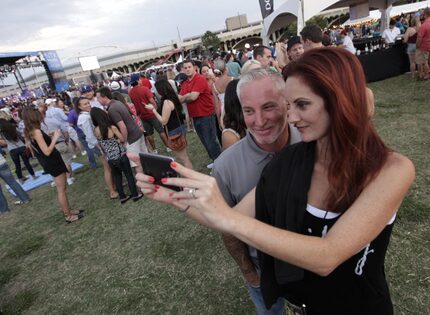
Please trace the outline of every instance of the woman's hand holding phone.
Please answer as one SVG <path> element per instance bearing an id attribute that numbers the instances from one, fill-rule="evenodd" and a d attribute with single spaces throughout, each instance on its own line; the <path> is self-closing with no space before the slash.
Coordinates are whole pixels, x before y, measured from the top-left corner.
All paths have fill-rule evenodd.
<path id="1" fill-rule="evenodd" d="M 174 206 L 183 212 L 187 210 L 191 207 L 198 209 L 198 214 L 192 210 L 191 216 L 202 224 L 220 230 L 224 230 L 223 222 L 223 218 L 228 215 L 231 210 L 226 203 L 217 185 L 216 180 L 212 177 L 189 169 L 176 162 L 171 162 L 170 166 L 172 170 L 178 173 L 181 177 L 160 178 L 163 185 L 155 184 L 156 179 L 149 175 L 142 173 L 136 174 L 137 185 L 148 199 Z M 129 153 L 126 155 L 137 164 L 141 164 L 140 158 L 133 154 Z M 184 189 L 176 191 L 162 185 L 179 187 Z"/>
<path id="2" fill-rule="evenodd" d="M 173 200 L 172 196 L 174 191 L 161 185 L 155 184 L 155 178 L 149 175 L 142 173 L 136 173 L 137 186 L 141 189 L 141 192 L 148 198 L 152 200 L 166 204 L 171 205 L 181 210 L 187 207 L 187 206 L 177 200 Z M 128 158 L 138 165 L 141 165 L 140 157 L 135 154 L 131 153 L 127 153 Z"/>

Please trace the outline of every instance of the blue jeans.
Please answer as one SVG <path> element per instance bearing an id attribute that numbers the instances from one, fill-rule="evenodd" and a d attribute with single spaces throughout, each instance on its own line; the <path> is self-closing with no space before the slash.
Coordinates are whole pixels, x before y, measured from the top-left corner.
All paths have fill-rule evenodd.
<path id="1" fill-rule="evenodd" d="M 256 308 L 256 310 L 258 315 L 270 315 L 285 314 L 284 307 L 284 299 L 282 298 L 278 298 L 278 299 L 275 304 L 274 303 L 268 311 L 265 306 L 261 290 L 258 286 L 258 288 L 247 285 L 247 288 L 251 298 Z"/>
<path id="2" fill-rule="evenodd" d="M 93 168 L 93 169 L 97 167 L 96 159 L 95 157 L 94 150 L 89 148 L 88 145 L 88 144 L 83 133 L 78 133 L 78 138 L 84 147 L 84 148 L 87 153 L 87 155 L 91 168 Z"/>
<path id="3" fill-rule="evenodd" d="M 9 186 L 15 193 L 20 200 L 24 202 L 26 202 L 30 200 L 29 196 L 28 195 L 23 189 L 20 184 L 16 181 L 7 163 L 3 163 L 5 164 L 0 165 L 0 176 Z M 9 210 L 7 201 L 0 188 L 0 212 L 4 212 Z"/>
<path id="4" fill-rule="evenodd" d="M 4 195 L 3 194 L 1 186 L 0 187 L 0 214 L 5 213 L 10 211 L 7 201 Z"/>
<path id="5" fill-rule="evenodd" d="M 205 148 L 210 158 L 214 160 L 220 155 L 221 151 L 220 145 L 217 140 L 217 135 L 216 120 L 214 115 L 209 116 L 199 117 L 192 118 L 196 132 Z"/>

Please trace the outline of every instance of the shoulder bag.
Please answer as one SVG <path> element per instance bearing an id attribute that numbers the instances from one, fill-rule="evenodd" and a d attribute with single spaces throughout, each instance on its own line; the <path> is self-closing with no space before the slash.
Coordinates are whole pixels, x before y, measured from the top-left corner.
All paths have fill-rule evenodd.
<path id="1" fill-rule="evenodd" d="M 180 151 L 184 149 L 187 145 L 187 141 L 185 136 L 182 132 L 173 136 L 169 137 L 168 131 L 167 124 L 164 126 L 167 138 L 167 146 L 173 151 Z M 174 108 L 178 121 L 179 124 L 181 124 L 181 120 L 180 119 L 177 111 L 176 108 Z"/>

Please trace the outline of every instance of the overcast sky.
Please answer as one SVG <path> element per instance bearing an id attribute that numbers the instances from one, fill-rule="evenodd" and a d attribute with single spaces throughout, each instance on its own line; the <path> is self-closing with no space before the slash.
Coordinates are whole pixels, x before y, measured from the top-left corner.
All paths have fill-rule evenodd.
<path id="1" fill-rule="evenodd" d="M 43 0 L 33 1 L 1 0 L 0 39 L 0 52 L 30 51 L 41 50 L 57 50 L 63 59 L 81 53 L 100 51 L 120 51 L 157 45 L 166 44 L 178 38 L 177 26 L 182 38 L 201 34 L 208 30 L 215 31 L 225 28 L 225 18 L 239 14 L 247 14 L 248 22 L 253 22 L 261 20 L 261 14 L 258 0 L 129 0 L 125 1 L 115 0 Z M 116 46 L 104 49 L 89 49 L 100 46 Z M 276 7 L 284 1 L 279 0 L 275 2 Z"/>

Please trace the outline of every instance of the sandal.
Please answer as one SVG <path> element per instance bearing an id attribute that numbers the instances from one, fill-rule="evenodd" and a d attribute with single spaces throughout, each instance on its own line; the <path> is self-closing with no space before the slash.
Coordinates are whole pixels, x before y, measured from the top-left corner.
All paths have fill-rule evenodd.
<path id="1" fill-rule="evenodd" d="M 78 215 L 85 212 L 85 210 L 72 209 L 68 212 L 72 215 Z"/>
<path id="2" fill-rule="evenodd" d="M 77 215 L 76 214 L 72 214 L 68 216 L 65 217 L 65 220 L 67 224 L 69 224 L 79 220 L 82 218 L 83 218 L 84 215 L 82 213 Z"/>
<path id="3" fill-rule="evenodd" d="M 119 194 L 117 193 L 113 194 L 110 194 L 110 199 L 114 200 L 112 199 L 118 199 L 119 198 Z"/>

